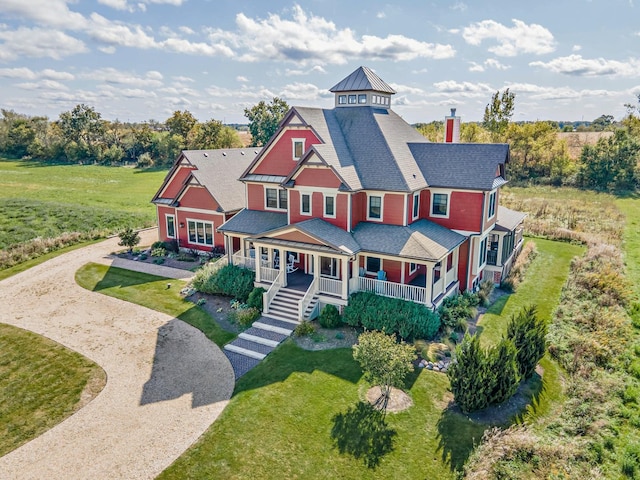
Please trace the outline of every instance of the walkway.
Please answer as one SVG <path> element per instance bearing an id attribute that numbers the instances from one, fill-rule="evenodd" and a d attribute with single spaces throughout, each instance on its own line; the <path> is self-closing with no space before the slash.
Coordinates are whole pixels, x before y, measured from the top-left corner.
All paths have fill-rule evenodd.
<path id="1" fill-rule="evenodd" d="M 82 354 L 99 364 L 107 373 L 107 385 L 96 398 L 75 414 L 34 440 L 0 458 L 0 478 L 5 479 L 149 479 L 154 478 L 192 444 L 215 420 L 227 404 L 234 387 L 234 372 L 225 355 L 197 329 L 167 315 L 80 288 L 74 281 L 75 270 L 90 261 L 108 262 L 106 255 L 118 249 L 116 237 L 63 255 L 0 282 L 0 322 L 18 326 L 48 337 Z M 142 232 L 144 245 L 152 242 L 155 231 Z"/>

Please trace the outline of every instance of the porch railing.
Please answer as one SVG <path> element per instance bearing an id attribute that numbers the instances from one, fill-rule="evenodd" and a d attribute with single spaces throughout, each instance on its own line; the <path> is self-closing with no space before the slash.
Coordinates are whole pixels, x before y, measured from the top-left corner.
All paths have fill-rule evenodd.
<path id="1" fill-rule="evenodd" d="M 314 278 L 311 284 L 307 290 L 304 297 L 299 300 L 298 307 L 298 316 L 300 321 L 304 320 L 304 314 L 313 297 L 317 291 L 318 283 L 318 278 Z"/>
<path id="2" fill-rule="evenodd" d="M 493 266 L 497 265 L 497 250 L 491 250 L 487 251 L 487 264 Z"/>
<path id="3" fill-rule="evenodd" d="M 280 270 L 270 287 L 267 291 L 263 293 L 263 312 L 268 314 L 269 310 L 269 306 L 271 302 L 276 295 L 278 291 L 282 285 L 282 273 Z"/>
<path id="4" fill-rule="evenodd" d="M 263 282 L 273 283 L 278 276 L 280 272 L 280 270 L 262 266 L 261 268 L 260 275 L 260 280 Z"/>
<path id="5" fill-rule="evenodd" d="M 410 285 L 406 285 L 393 282 L 385 281 L 364 277 L 358 277 L 358 289 L 362 291 L 370 291 L 383 296 L 394 298 L 398 298 L 419 303 L 425 304 L 427 299 L 427 288 Z"/>
<path id="6" fill-rule="evenodd" d="M 255 258 L 243 256 L 239 253 L 232 255 L 233 266 L 234 265 L 255 271 Z"/>
<path id="7" fill-rule="evenodd" d="M 446 272 L 445 277 L 445 287 L 449 286 L 452 283 L 456 281 L 456 272 L 457 268 L 453 267 L 448 271 Z"/>
<path id="8" fill-rule="evenodd" d="M 324 277 L 319 277 L 318 292 L 325 293 L 333 295 L 342 296 L 342 281 L 340 280 L 332 279 Z"/>

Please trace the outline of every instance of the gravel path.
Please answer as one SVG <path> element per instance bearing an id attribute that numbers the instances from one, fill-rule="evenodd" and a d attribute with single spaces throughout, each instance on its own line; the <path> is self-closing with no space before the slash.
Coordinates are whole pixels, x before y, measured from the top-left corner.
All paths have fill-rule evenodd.
<path id="1" fill-rule="evenodd" d="M 225 355 L 197 329 L 167 315 L 83 289 L 74 282 L 74 272 L 89 261 L 108 263 L 107 255 L 118 248 L 116 238 L 62 255 L 0 282 L 0 322 L 18 326 L 48 337 L 92 359 L 107 372 L 106 387 L 96 398 L 76 413 L 39 437 L 0 458 L 0 479 L 143 479 L 154 478 L 192 444 L 210 425 L 226 406 L 234 388 L 234 373 Z M 144 243 L 152 243 L 154 230 L 141 233 Z"/>

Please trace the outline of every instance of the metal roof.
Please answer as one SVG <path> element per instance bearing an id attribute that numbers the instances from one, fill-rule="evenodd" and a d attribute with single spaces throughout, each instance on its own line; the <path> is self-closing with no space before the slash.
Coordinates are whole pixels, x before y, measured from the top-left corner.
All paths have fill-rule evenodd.
<path id="1" fill-rule="evenodd" d="M 526 213 L 515 211 L 502 206 L 498 206 L 496 223 L 494 229 L 502 231 L 512 231 L 519 225 L 520 225 L 527 215 Z"/>
<path id="2" fill-rule="evenodd" d="M 255 235 L 287 225 L 287 214 L 283 213 L 251 210 L 244 209 L 239 212 L 217 229 L 221 232 L 231 232 L 251 235 Z"/>
<path id="3" fill-rule="evenodd" d="M 375 91 L 383 93 L 395 94 L 397 92 L 367 67 L 361 66 L 329 90 L 335 93 L 339 92 L 356 91 Z"/>

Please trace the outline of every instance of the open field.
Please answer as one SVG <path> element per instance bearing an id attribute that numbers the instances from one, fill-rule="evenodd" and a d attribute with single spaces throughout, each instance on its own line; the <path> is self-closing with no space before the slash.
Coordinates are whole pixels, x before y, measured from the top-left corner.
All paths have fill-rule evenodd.
<path id="1" fill-rule="evenodd" d="M 165 171 L 141 171 L 129 168 L 71 165 L 45 165 L 32 162 L 0 160 L 0 198 L 2 205 L 0 209 L 0 250 L 40 237 L 53 238 L 65 233 L 76 232 L 91 232 L 98 236 L 116 232 L 125 226 L 140 227 L 154 225 L 156 211 L 150 201 L 165 175 Z"/>
<path id="2" fill-rule="evenodd" d="M 46 338 L 12 326 L 0 324 L 0 457 L 46 431 L 60 422 L 83 406 L 100 392 L 106 380 L 104 372 L 99 366 L 82 356 Z"/>

